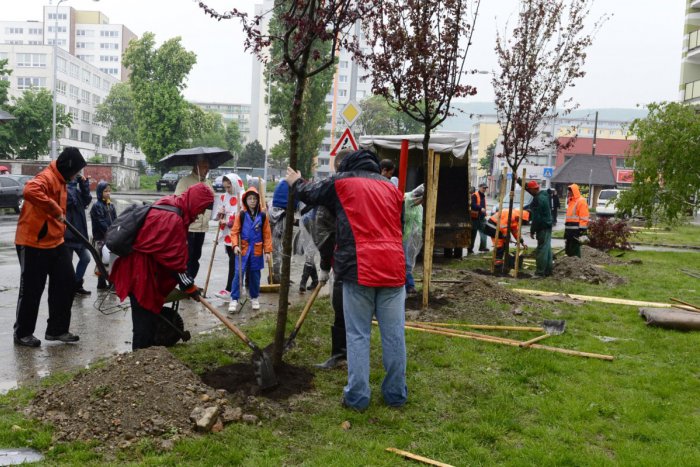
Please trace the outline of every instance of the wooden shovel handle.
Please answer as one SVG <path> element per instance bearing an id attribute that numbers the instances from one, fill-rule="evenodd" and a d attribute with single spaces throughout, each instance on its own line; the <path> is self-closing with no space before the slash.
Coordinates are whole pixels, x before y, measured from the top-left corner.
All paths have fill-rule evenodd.
<path id="1" fill-rule="evenodd" d="M 199 301 L 213 314 L 229 329 L 238 337 L 245 343 L 249 346 L 251 346 L 252 342 L 243 332 L 228 319 L 205 299 L 200 296 Z"/>
<path id="2" fill-rule="evenodd" d="M 296 323 L 294 331 L 298 333 L 298 330 L 301 326 L 310 310 L 312 306 L 320 291 L 325 284 L 325 282 L 318 282 L 317 286 L 316 286 L 304 307 L 301 314 Z"/>
<path id="3" fill-rule="evenodd" d="M 530 346 L 535 343 L 549 337 L 549 334 L 545 334 L 536 337 L 527 341 L 523 342 L 519 344 L 521 348 L 525 348 Z"/>

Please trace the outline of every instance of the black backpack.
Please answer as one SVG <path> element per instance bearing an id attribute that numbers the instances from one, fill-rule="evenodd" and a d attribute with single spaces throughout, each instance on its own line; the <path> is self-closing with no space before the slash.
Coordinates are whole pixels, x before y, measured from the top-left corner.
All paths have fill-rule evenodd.
<path id="1" fill-rule="evenodd" d="M 145 221 L 147 215 L 151 208 L 167 211 L 174 212 L 181 216 L 182 212 L 179 208 L 167 205 L 144 205 L 132 204 L 123 211 L 113 222 L 108 229 L 105 235 L 105 243 L 108 249 L 113 253 L 121 257 L 129 255 L 132 251 L 134 242 L 139 232 Z"/>

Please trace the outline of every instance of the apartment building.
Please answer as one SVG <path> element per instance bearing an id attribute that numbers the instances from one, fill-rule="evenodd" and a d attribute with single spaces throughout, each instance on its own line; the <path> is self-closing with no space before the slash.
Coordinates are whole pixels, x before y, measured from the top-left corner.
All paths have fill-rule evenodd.
<path id="1" fill-rule="evenodd" d="M 686 11 L 682 51 L 681 72 L 681 81 L 679 87 L 679 101 L 697 105 L 700 101 L 700 0 L 686 0 Z"/>
<path id="2" fill-rule="evenodd" d="M 216 102 L 201 102 L 191 101 L 191 103 L 198 106 L 206 112 L 214 112 L 221 115 L 226 125 L 231 121 L 237 122 L 242 138 L 242 142 L 244 145 L 251 141 L 251 105 L 247 104 L 218 103 Z"/>

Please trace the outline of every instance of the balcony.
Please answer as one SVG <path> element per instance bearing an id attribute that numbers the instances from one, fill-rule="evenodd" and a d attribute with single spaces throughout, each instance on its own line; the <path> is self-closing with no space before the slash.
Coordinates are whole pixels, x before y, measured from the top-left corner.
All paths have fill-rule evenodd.
<path id="1" fill-rule="evenodd" d="M 693 8 L 700 8 L 700 0 L 694 0 L 690 2 L 690 7 Z"/>
<path id="2" fill-rule="evenodd" d="M 696 81 L 685 84 L 684 101 L 685 102 L 693 101 L 700 98 L 700 80 L 696 80 Z"/>

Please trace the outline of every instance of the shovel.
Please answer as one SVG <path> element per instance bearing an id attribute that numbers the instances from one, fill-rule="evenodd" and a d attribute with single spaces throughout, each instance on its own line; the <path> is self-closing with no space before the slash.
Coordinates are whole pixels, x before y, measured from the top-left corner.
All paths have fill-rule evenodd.
<path id="1" fill-rule="evenodd" d="M 315 288 L 311 295 L 307 301 L 303 310 L 295 325 L 295 327 L 288 338 L 284 346 L 283 352 L 286 352 L 294 346 L 294 341 L 314 302 L 323 286 L 327 283 L 325 282 L 319 282 Z"/>
<path id="2" fill-rule="evenodd" d="M 260 284 L 260 293 L 275 293 L 279 292 L 280 284 L 275 284 L 273 281 L 273 267 L 272 260 L 268 255 L 268 268 L 269 272 L 268 279 L 269 284 L 265 285 L 266 284 Z"/>
<path id="3" fill-rule="evenodd" d="M 102 261 L 102 256 L 82 233 L 66 219 L 62 222 L 64 222 L 67 227 L 85 246 L 91 254 L 101 275 L 106 279 L 110 276 L 107 270 Z"/>
<path id="4" fill-rule="evenodd" d="M 539 336 L 519 344 L 519 347 L 526 348 L 535 343 L 548 337 L 552 335 L 559 335 L 565 332 L 566 324 L 566 320 L 555 320 L 545 319 L 542 326 L 545 332 L 545 334 Z"/>
<path id="5" fill-rule="evenodd" d="M 255 368 L 255 373 L 258 385 L 264 390 L 277 386 L 278 382 L 271 359 L 246 335 L 219 311 L 214 307 L 204 298 L 200 296 L 199 301 L 253 351 L 252 362 Z"/>
<path id="6" fill-rule="evenodd" d="M 212 268 L 215 256 L 216 249 L 219 242 L 219 237 L 221 230 L 217 224 L 217 231 L 213 246 L 211 257 L 206 278 L 205 285 L 203 290 L 203 294 L 206 298 L 207 295 L 208 287 L 211 275 Z M 227 285 L 227 289 L 231 286 L 229 285 L 231 284 Z"/>

